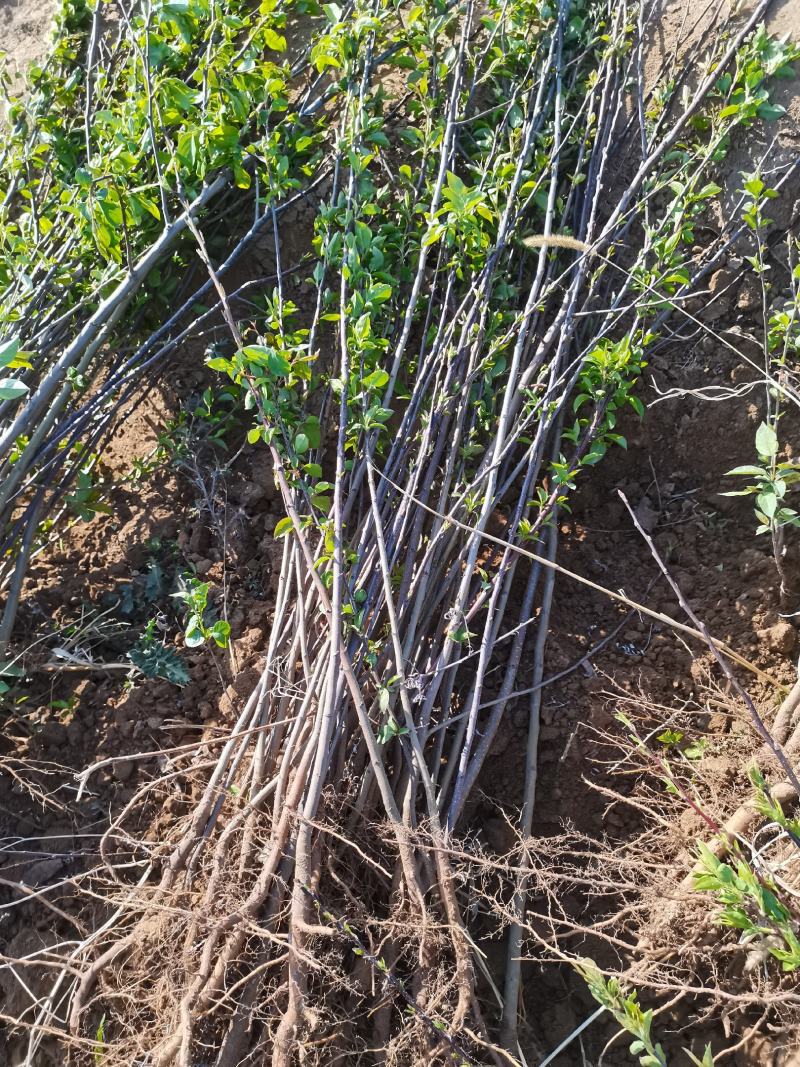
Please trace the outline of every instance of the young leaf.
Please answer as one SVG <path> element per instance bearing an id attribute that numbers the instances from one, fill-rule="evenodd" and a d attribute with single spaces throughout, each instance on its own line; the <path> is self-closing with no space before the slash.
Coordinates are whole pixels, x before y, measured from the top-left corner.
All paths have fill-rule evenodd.
<path id="1" fill-rule="evenodd" d="M 766 121 L 773 121 L 783 116 L 786 112 L 786 108 L 778 104 L 764 103 L 757 108 L 757 113 L 760 118 Z"/>
<path id="2" fill-rule="evenodd" d="M 385 371 L 381 369 L 377 369 L 363 379 L 362 384 L 365 389 L 381 389 L 386 385 L 389 380 L 389 374 Z"/>
<path id="3" fill-rule="evenodd" d="M 186 627 L 184 638 L 187 647 L 198 647 L 204 643 L 205 637 L 202 628 L 201 621 L 197 615 L 192 615 Z"/>
<path id="4" fill-rule="evenodd" d="M 755 439 L 756 450 L 760 456 L 771 458 L 777 454 L 778 448 L 778 442 L 777 435 L 773 427 L 763 421 L 758 429 Z"/>
<path id="5" fill-rule="evenodd" d="M 19 340 L 15 338 L 1 343 L 0 344 L 0 366 L 8 366 L 15 358 L 19 349 Z"/>
<path id="6" fill-rule="evenodd" d="M 284 517 L 276 524 L 273 536 L 277 539 L 278 538 L 285 536 L 292 530 L 293 526 L 291 518 L 287 517 Z"/>
<path id="7" fill-rule="evenodd" d="M 737 475 L 764 478 L 768 477 L 768 472 L 763 468 L 750 465 L 742 465 L 725 472 L 725 476 L 733 476 Z"/>
<path id="8" fill-rule="evenodd" d="M 268 27 L 263 30 L 263 37 L 266 47 L 275 51 L 282 52 L 286 51 L 286 39 Z"/>
<path id="9" fill-rule="evenodd" d="M 14 378 L 4 378 L 0 380 L 0 400 L 7 401 L 11 401 L 18 400 L 29 392 L 28 386 L 24 383 Z"/>
<path id="10" fill-rule="evenodd" d="M 210 628 L 210 635 L 215 642 L 220 647 L 226 647 L 229 641 L 230 635 L 230 626 L 228 622 L 223 620 L 219 620 Z"/>
<path id="11" fill-rule="evenodd" d="M 291 366 L 285 355 L 268 346 L 254 345 L 243 347 L 242 356 L 267 367 L 274 376 L 288 376 L 291 370 Z"/>

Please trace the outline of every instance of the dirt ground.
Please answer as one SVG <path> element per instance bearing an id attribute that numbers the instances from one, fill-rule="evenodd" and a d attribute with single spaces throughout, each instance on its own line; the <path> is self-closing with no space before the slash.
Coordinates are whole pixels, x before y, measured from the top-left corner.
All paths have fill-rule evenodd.
<path id="1" fill-rule="evenodd" d="M 134 755 L 188 742 L 229 722 L 237 696 L 250 690 L 269 626 L 277 558 L 271 532 L 280 514 L 268 470 L 247 470 L 239 463 L 224 493 L 229 554 L 222 554 L 207 506 L 189 466 L 179 473 L 165 468 L 146 483 L 125 485 L 115 494 L 113 515 L 80 527 L 31 569 L 21 623 L 33 629 L 45 617 L 64 625 L 109 610 L 117 628 L 95 627 L 86 639 L 107 661 L 125 647 L 126 629 L 142 626 L 154 607 L 166 611 L 175 571 L 187 565 L 226 594 L 237 676 L 226 658 L 184 651 L 192 681 L 183 689 L 157 681 L 126 690 L 120 672 L 52 678 L 45 670 L 37 675 L 32 702 L 1 742 L 7 759 L 36 761 L 35 792 L 8 778 L 0 782 L 0 836 L 5 854 L 3 877 L 35 888 L 75 874 L 91 851 L 93 838 L 131 797 L 148 764 Z M 798 633 L 793 621 L 779 615 L 776 574 L 766 545 L 755 538 L 751 504 L 722 496 L 725 470 L 753 460 L 753 437 L 762 415 L 760 390 L 715 404 L 688 393 L 716 383 L 740 387 L 756 375 L 726 347 L 699 336 L 661 346 L 648 369 L 642 399 L 649 408 L 643 422 L 632 416 L 621 429 L 629 448 L 610 453 L 579 492 L 571 515 L 562 518 L 561 563 L 679 619 L 679 607 L 615 491 L 622 488 L 708 629 L 785 685 L 797 679 Z M 604 803 L 592 786 L 602 774 L 592 730 L 612 727 L 614 712 L 628 696 L 643 705 L 692 709 L 718 776 L 725 777 L 731 737 L 737 752 L 755 742 L 746 723 L 708 699 L 721 680 L 707 651 L 634 614 L 600 654 L 546 689 L 542 713 L 539 796 L 534 834 L 555 835 L 564 819 L 590 834 L 628 835 L 636 829 L 625 809 Z M 498 738 L 481 782 L 484 794 L 471 816 L 489 846 L 501 852 L 510 845 L 502 813 L 519 805 L 528 707 L 522 699 Z M 565 671 L 625 617 L 605 598 L 559 577 L 545 676 Z M 109 474 L 121 474 L 153 447 L 178 397 L 200 393 L 202 376 L 185 352 L 170 372 L 170 392 L 153 390 L 115 440 L 108 456 Z M 526 978 L 531 1041 L 550 1049 L 590 1011 L 588 1000 L 556 970 L 542 974 L 532 968 Z M 780 87 L 787 116 L 735 147 L 727 166 L 727 189 L 736 190 L 739 174 L 772 145 L 776 166 L 794 157 L 800 149 L 800 94 L 795 83 Z M 43 56 L 51 0 L 0 0 L 0 46 L 16 64 Z M 747 346 L 761 315 L 760 300 L 740 258 L 732 257 L 712 286 L 731 285 L 711 324 Z M 51 913 L 28 903 L 0 926 L 4 954 L 17 957 L 54 938 Z M 689 5 L 677 0 L 665 9 L 655 51 L 679 47 Z M 96 775 L 88 795 L 76 805 L 71 774 L 97 760 L 123 756 Z M 777 31 L 800 33 L 800 1 L 774 3 L 770 25 Z M 735 1053 L 736 1066 L 791 1063 L 758 1045 Z M 797 215 L 796 188 L 773 207 L 776 235 Z M 20 1001 L 20 986 L 4 971 L 0 983 L 9 1014 Z M 756 680 L 749 690 L 767 718 L 773 709 L 769 688 Z M 776 286 L 786 283 L 780 239 L 773 249 Z M 188 801 L 177 793 L 153 819 L 168 818 Z M 161 599 L 144 595 L 155 573 L 163 585 Z M 0 1049 L 0 1064 L 15 1064 L 18 1048 Z M 681 828 L 689 841 L 698 825 L 688 816 Z M 558 1063 L 581 1063 L 578 1045 Z M 552 1005 L 546 1018 L 536 1007 L 543 1002 Z M 784 423 L 796 441 L 798 426 Z"/>
<path id="2" fill-rule="evenodd" d="M 45 55 L 54 8 L 53 0 L 0 0 L 0 49 L 4 53 L 13 73 L 31 62 L 38 61 Z"/>

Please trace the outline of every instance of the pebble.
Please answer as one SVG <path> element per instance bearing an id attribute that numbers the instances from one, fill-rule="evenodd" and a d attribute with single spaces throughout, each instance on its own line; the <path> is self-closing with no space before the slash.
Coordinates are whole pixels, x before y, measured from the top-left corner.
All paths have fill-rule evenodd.
<path id="1" fill-rule="evenodd" d="M 118 781 L 123 782 L 127 781 L 132 777 L 134 770 L 134 764 L 132 760 L 119 760 L 113 764 L 112 775 Z"/>
<path id="2" fill-rule="evenodd" d="M 747 277 L 743 282 L 739 293 L 736 306 L 739 310 L 746 311 L 750 311 L 755 309 L 760 305 L 761 299 L 761 290 L 755 279 L 751 277 Z"/>
<path id="3" fill-rule="evenodd" d="M 709 281 L 709 301 L 702 310 L 702 318 L 708 322 L 715 322 L 729 313 L 729 300 L 726 291 L 735 280 L 735 276 L 725 268 L 713 272 Z"/>
<path id="4" fill-rule="evenodd" d="M 797 644 L 797 632 L 791 624 L 785 621 L 781 621 L 764 631 L 759 632 L 759 636 L 763 636 L 771 650 L 786 655 L 791 655 Z"/>
<path id="5" fill-rule="evenodd" d="M 729 727 L 730 721 L 730 716 L 724 712 L 718 711 L 712 713 L 708 721 L 707 728 L 708 732 L 717 734 L 726 733 Z"/>
<path id="6" fill-rule="evenodd" d="M 635 510 L 635 516 L 645 533 L 652 533 L 657 524 L 659 516 L 659 512 L 653 507 L 649 498 L 645 495 L 638 504 Z"/>
<path id="7" fill-rule="evenodd" d="M 716 296 L 726 290 L 734 283 L 736 276 L 733 272 L 725 268 L 722 268 L 715 271 L 710 277 L 708 287 L 711 295 Z"/>

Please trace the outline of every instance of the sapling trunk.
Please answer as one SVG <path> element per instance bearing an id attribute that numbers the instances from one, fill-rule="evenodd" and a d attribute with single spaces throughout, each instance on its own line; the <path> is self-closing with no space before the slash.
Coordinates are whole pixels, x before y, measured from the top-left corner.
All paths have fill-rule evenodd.
<path id="1" fill-rule="evenodd" d="M 212 120 L 216 86 L 233 72 L 245 97 L 228 156 L 199 191 L 190 159 L 205 149 L 192 139 L 149 48 L 164 30 L 150 5 L 130 9 L 116 60 L 144 95 L 137 135 L 155 156 L 147 165 L 160 232 L 152 241 L 124 214 L 125 238 L 142 271 L 127 275 L 122 245 L 100 281 L 114 277 L 114 296 L 91 308 L 87 280 L 76 303 L 44 310 L 59 277 L 49 278 L 35 303 L 34 335 L 56 338 L 31 376 L 32 393 L 3 426 L 0 449 L 12 473 L 4 500 L 9 561 L 36 524 L 26 526 L 34 498 L 46 509 L 63 499 L 85 450 L 100 447 L 122 401 L 130 402 L 141 379 L 221 314 L 212 363 L 242 402 L 253 463 L 270 464 L 285 515 L 274 534 L 285 538 L 265 661 L 256 687 L 236 703 L 234 732 L 221 748 L 177 769 L 198 797 L 136 911 L 70 957 L 82 976 L 53 982 L 54 995 L 70 990 L 70 1029 L 86 1033 L 92 1000 L 129 976 L 127 950 L 156 920 L 183 946 L 168 968 L 173 1031 L 157 1037 L 120 1020 L 133 1059 L 188 1066 L 208 1040 L 223 1064 L 270 1054 L 281 1067 L 326 1044 L 325 1019 L 338 1016 L 344 997 L 364 999 L 346 1040 L 369 1041 L 374 1009 L 381 1041 L 417 1043 L 423 1056 L 470 1046 L 500 1031 L 504 1047 L 515 1056 L 529 866 L 516 870 L 500 1024 L 478 1008 L 458 837 L 510 702 L 528 695 L 525 793 L 517 831 L 526 846 L 535 825 L 538 730 L 560 514 L 576 485 L 619 439 L 615 421 L 634 399 L 654 326 L 691 285 L 664 279 L 693 275 L 691 241 L 681 238 L 668 255 L 663 242 L 692 216 L 691 188 L 714 171 L 708 144 L 720 145 L 742 119 L 724 111 L 735 87 L 711 97 L 766 7 L 760 2 L 745 26 L 712 42 L 714 65 L 683 107 L 673 94 L 661 115 L 643 97 L 642 53 L 651 15 L 634 4 L 594 0 L 579 18 L 565 0 L 553 14 L 512 1 L 421 7 L 410 18 L 382 0 L 327 7 L 311 47 L 289 64 L 270 63 L 275 86 L 255 101 L 250 71 L 279 50 L 289 6 L 260 11 L 233 0 L 240 27 L 232 36 L 216 2 L 198 19 L 180 69 L 200 95 L 184 105 L 199 123 Z M 120 343 L 152 266 L 189 249 L 199 252 L 208 280 L 189 281 L 164 322 Z M 103 146 L 97 109 L 122 106 L 102 79 L 103 39 L 93 33 L 75 137 L 90 167 Z M 274 291 L 247 306 L 225 288 L 248 240 L 266 230 L 275 242 Z M 323 190 L 307 261 L 289 265 L 280 212 L 314 189 Z M 385 989 L 356 984 L 340 938 L 385 941 Z M 84 398 L 66 390 L 65 372 L 104 366 L 110 375 Z M 634 153 L 633 179 L 612 197 L 612 172 L 623 152 Z M 401 1021 L 377 1002 L 409 987 L 414 997 Z M 44 188 L 37 200 L 43 278 L 49 269 Z M 240 228 L 215 267 L 213 227 Z M 386 75 L 397 58 L 411 73 L 398 93 Z M 312 275 L 306 314 L 292 310 L 306 274 Z M 54 997 L 37 1006 L 37 1027 L 53 1023 Z M 86 270 L 85 233 L 67 260 Z M 690 121 L 701 112 L 713 129 L 707 144 Z M 9 596 L 0 636 L 10 636 L 16 605 Z M 27 296 L 12 283 L 7 306 L 23 308 Z M 103 859 L 123 883 L 108 838 Z M 15 591 L 20 591 L 27 560 L 19 555 Z M 216 224 L 207 209 L 223 200 Z M 678 624 L 690 640 L 704 632 Z M 349 932 L 335 917 L 353 914 Z"/>

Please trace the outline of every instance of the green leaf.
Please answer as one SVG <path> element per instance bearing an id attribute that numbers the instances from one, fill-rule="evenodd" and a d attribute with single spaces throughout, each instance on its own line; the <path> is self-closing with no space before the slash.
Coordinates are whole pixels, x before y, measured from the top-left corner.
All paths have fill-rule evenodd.
<path id="1" fill-rule="evenodd" d="M 423 248 L 429 246 L 437 242 L 445 231 L 444 225 L 438 224 L 433 224 L 423 238 L 421 243 Z"/>
<path id="2" fill-rule="evenodd" d="M 377 130 L 369 133 L 365 138 L 366 143 L 376 144 L 384 148 L 390 148 L 390 143 L 384 131 Z"/>
<path id="3" fill-rule="evenodd" d="M 448 637 L 455 643 L 463 643 L 469 640 L 474 635 L 469 631 L 467 627 L 462 625 L 462 626 L 448 633 Z"/>
<path id="4" fill-rule="evenodd" d="M 377 369 L 363 379 L 362 384 L 365 389 L 382 389 L 388 383 L 390 375 L 382 369 Z"/>
<path id="5" fill-rule="evenodd" d="M 19 340 L 15 338 L 8 341 L 0 343 L 0 366 L 6 367 L 13 362 L 19 350 Z"/>
<path id="6" fill-rule="evenodd" d="M 267 48 L 283 53 L 286 49 L 286 38 L 269 28 L 265 28 L 262 32 L 264 42 Z"/>
<path id="7" fill-rule="evenodd" d="M 293 529 L 293 524 L 291 518 L 287 517 L 284 517 L 276 524 L 273 536 L 277 539 L 278 538 L 285 536 Z"/>
<path id="8" fill-rule="evenodd" d="M 288 376 L 291 371 L 291 364 L 284 354 L 271 347 L 258 345 L 243 347 L 242 352 L 243 356 L 261 365 L 265 365 L 272 374 L 278 376 Z"/>
<path id="9" fill-rule="evenodd" d="M 318 448 L 321 442 L 321 428 L 318 416 L 309 416 L 303 421 L 302 428 L 303 433 L 307 436 L 311 448 Z"/>
<path id="10" fill-rule="evenodd" d="M 156 641 L 143 638 L 128 654 L 128 658 L 142 673 L 147 678 L 162 678 L 178 686 L 185 686 L 191 680 L 185 664 L 175 649 L 162 645 Z"/>
<path id="11" fill-rule="evenodd" d="M 674 745 L 678 743 L 682 740 L 684 735 L 680 730 L 668 729 L 658 735 L 657 739 L 663 744 L 668 745 Z"/>
<path id="12" fill-rule="evenodd" d="M 773 427 L 765 422 L 762 422 L 757 431 L 755 439 L 756 450 L 760 456 L 771 458 L 777 454 L 778 448 L 778 440 L 777 435 Z"/>
<path id="13" fill-rule="evenodd" d="M 387 283 L 378 283 L 371 286 L 367 294 L 367 300 L 371 303 L 383 303 L 391 298 L 392 292 L 391 286 Z"/>
<path id="14" fill-rule="evenodd" d="M 294 440 L 294 447 L 296 452 L 300 455 L 309 450 L 309 437 L 304 433 L 298 433 Z"/>
<path id="15" fill-rule="evenodd" d="M 691 1061 L 696 1067 L 714 1067 L 714 1060 L 711 1046 L 709 1043 L 705 1048 L 702 1060 L 698 1059 L 691 1051 L 687 1049 L 685 1050 Z"/>
<path id="16" fill-rule="evenodd" d="M 686 757 L 691 760 L 696 760 L 702 758 L 708 746 L 708 740 L 705 738 L 698 738 L 685 747 L 683 752 Z"/>
<path id="17" fill-rule="evenodd" d="M 185 641 L 187 647 L 197 647 L 205 642 L 205 636 L 203 632 L 201 622 L 197 615 L 192 615 L 187 625 L 184 637 Z"/>
<path id="18" fill-rule="evenodd" d="M 760 118 L 766 121 L 773 121 L 783 116 L 786 112 L 786 108 L 778 104 L 764 103 L 757 108 L 757 113 Z"/>
<path id="19" fill-rule="evenodd" d="M 313 507 L 327 515 L 330 510 L 332 501 L 330 496 L 323 494 L 315 493 L 310 499 Z"/>
<path id="20" fill-rule="evenodd" d="M 230 625 L 227 621 L 221 620 L 217 620 L 210 629 L 210 635 L 219 647 L 226 647 L 229 641 L 230 635 Z"/>
<path id="21" fill-rule="evenodd" d="M 721 192 L 722 190 L 720 186 L 712 182 L 704 186 L 696 195 L 701 198 L 706 198 L 715 196 Z"/>
<path id="22" fill-rule="evenodd" d="M 377 735 L 377 741 L 379 745 L 384 745 L 390 741 L 394 735 L 394 734 L 389 724 L 384 724 L 379 729 Z"/>
<path id="23" fill-rule="evenodd" d="M 750 465 L 742 465 L 725 472 L 725 476 L 733 476 L 738 475 L 762 478 L 768 478 L 768 472 L 763 468 Z"/>
<path id="24" fill-rule="evenodd" d="M 0 400 L 5 401 L 12 401 L 19 400 L 29 392 L 28 386 L 24 383 L 14 378 L 4 378 L 0 380 Z"/>
<path id="25" fill-rule="evenodd" d="M 387 59 L 387 63 L 406 69 L 416 70 L 418 66 L 418 62 L 413 56 L 400 53 L 398 53 Z"/>
<path id="26" fill-rule="evenodd" d="M 758 507 L 768 519 L 773 518 L 778 505 L 778 498 L 773 489 L 769 488 L 759 493 L 756 503 Z"/>

